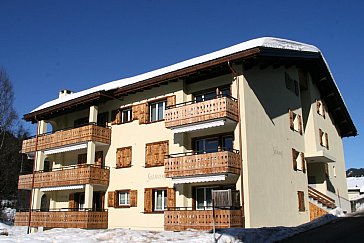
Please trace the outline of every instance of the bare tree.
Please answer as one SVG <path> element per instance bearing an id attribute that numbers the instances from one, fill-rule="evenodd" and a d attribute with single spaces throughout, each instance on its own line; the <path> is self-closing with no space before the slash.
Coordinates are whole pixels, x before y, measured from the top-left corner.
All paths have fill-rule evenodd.
<path id="1" fill-rule="evenodd" d="M 17 115 L 15 111 L 13 106 L 14 96 L 13 87 L 8 75 L 7 74 L 4 68 L 0 67 L 0 151 L 4 145 L 4 141 L 6 132 L 10 132 L 12 128 L 12 126 L 17 119 Z"/>

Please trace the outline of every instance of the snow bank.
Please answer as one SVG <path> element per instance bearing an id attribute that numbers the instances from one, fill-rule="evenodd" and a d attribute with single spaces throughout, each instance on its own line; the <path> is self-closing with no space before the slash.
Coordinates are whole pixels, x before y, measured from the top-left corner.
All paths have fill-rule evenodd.
<path id="1" fill-rule="evenodd" d="M 164 231 L 160 232 L 148 231 L 142 231 L 122 229 L 93 230 L 73 229 L 54 229 L 27 235 L 26 233 L 27 227 L 22 227 L 10 226 L 0 223 L 0 232 L 7 232 L 8 236 L 4 235 L 0 235 L 0 242 L 12 243 L 17 242 L 46 242 L 68 243 L 72 241 L 93 243 L 94 242 L 157 242 L 161 243 L 166 242 L 170 242 L 185 243 L 189 242 L 194 243 L 214 242 L 212 233 L 207 231 L 190 231 L 176 232 Z M 252 242 L 256 243 L 263 242 L 272 242 L 281 240 L 294 235 L 327 223 L 336 218 L 334 215 L 328 214 L 311 222 L 295 227 L 271 227 L 247 229 L 221 229 L 217 231 L 216 236 L 219 243 L 246 242 Z"/>

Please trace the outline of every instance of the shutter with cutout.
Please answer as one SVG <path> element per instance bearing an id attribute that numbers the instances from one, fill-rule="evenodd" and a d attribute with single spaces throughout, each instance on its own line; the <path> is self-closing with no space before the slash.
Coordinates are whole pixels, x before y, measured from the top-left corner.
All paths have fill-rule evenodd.
<path id="1" fill-rule="evenodd" d="M 323 146 L 323 137 L 322 139 L 323 135 L 323 132 L 320 128 L 319 131 L 319 141 L 321 146 Z"/>
<path id="2" fill-rule="evenodd" d="M 144 193 L 144 212 L 149 213 L 153 211 L 153 192 L 152 188 L 145 188 Z"/>
<path id="3" fill-rule="evenodd" d="M 136 207 L 137 205 L 137 190 L 130 190 L 130 207 Z"/>
<path id="4" fill-rule="evenodd" d="M 303 134 L 303 124 L 301 115 L 298 115 L 298 119 L 299 125 L 298 130 L 301 135 Z"/>
<path id="5" fill-rule="evenodd" d="M 300 212 L 306 211 L 305 210 L 304 196 L 304 192 L 302 191 L 301 191 L 296 192 L 298 193 L 298 208 Z"/>
<path id="6" fill-rule="evenodd" d="M 167 208 L 175 208 L 176 206 L 176 193 L 174 188 L 167 188 Z"/>
<path id="7" fill-rule="evenodd" d="M 139 104 L 132 107 L 133 119 L 134 120 L 139 120 L 139 124 L 145 124 L 149 122 L 149 107 L 148 103 L 141 103 L 143 104 Z"/>
<path id="8" fill-rule="evenodd" d="M 289 110 L 289 114 L 290 128 L 292 130 L 294 130 L 294 118 L 293 111 Z"/>
<path id="9" fill-rule="evenodd" d="M 74 209 L 76 208 L 75 195 L 74 193 L 70 193 L 69 196 L 69 204 L 68 208 L 70 209 Z"/>
<path id="10" fill-rule="evenodd" d="M 306 173 L 306 166 L 304 154 L 305 153 L 301 152 L 301 157 L 302 169 L 303 173 Z"/>
<path id="11" fill-rule="evenodd" d="M 326 148 L 329 149 L 329 144 L 328 133 L 325 133 L 325 138 Z"/>
<path id="12" fill-rule="evenodd" d="M 95 164 L 99 166 L 102 166 L 103 164 L 103 151 L 97 151 L 95 154 Z"/>
<path id="13" fill-rule="evenodd" d="M 115 191 L 111 191 L 109 192 L 108 193 L 108 207 L 115 207 L 116 203 L 116 193 Z"/>
<path id="14" fill-rule="evenodd" d="M 294 149 L 292 147 L 292 158 L 293 168 L 296 172 L 297 168 L 297 160 L 298 152 Z"/>
<path id="15" fill-rule="evenodd" d="M 174 95 L 172 96 L 167 97 L 167 107 L 176 105 L 176 96 Z"/>

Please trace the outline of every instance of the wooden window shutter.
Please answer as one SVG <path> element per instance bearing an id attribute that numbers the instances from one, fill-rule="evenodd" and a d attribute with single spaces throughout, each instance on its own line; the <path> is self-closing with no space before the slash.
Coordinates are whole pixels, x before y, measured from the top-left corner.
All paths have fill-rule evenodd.
<path id="1" fill-rule="evenodd" d="M 103 162 L 103 151 L 97 151 L 95 154 L 95 164 L 101 166 L 102 166 Z"/>
<path id="2" fill-rule="evenodd" d="M 87 155 L 85 152 L 84 154 L 80 154 L 78 155 L 78 159 L 77 163 L 80 164 L 86 164 L 87 162 Z"/>
<path id="3" fill-rule="evenodd" d="M 147 212 L 148 213 L 153 211 L 153 192 L 152 188 L 145 188 L 144 193 L 144 212 Z"/>
<path id="4" fill-rule="evenodd" d="M 122 162 L 122 148 L 117 148 L 116 153 L 116 168 L 118 168 L 123 167 Z"/>
<path id="5" fill-rule="evenodd" d="M 290 125 L 290 129 L 293 130 L 294 130 L 294 117 L 293 113 L 289 108 L 289 113 Z"/>
<path id="6" fill-rule="evenodd" d="M 317 101 L 316 99 L 316 105 L 317 113 L 320 114 L 320 108 L 321 104 L 318 99 Z"/>
<path id="7" fill-rule="evenodd" d="M 297 192 L 298 196 L 298 208 L 300 212 L 306 211 L 305 210 L 305 206 L 304 197 L 304 193 L 303 191 L 299 191 Z"/>
<path id="8" fill-rule="evenodd" d="M 329 177 L 329 167 L 327 163 L 325 163 L 324 167 L 326 176 Z"/>
<path id="9" fill-rule="evenodd" d="M 329 149 L 329 142 L 328 135 L 329 134 L 325 133 L 325 144 L 327 149 Z"/>
<path id="10" fill-rule="evenodd" d="M 137 205 L 137 190 L 130 190 L 130 207 L 136 207 Z"/>
<path id="11" fill-rule="evenodd" d="M 134 105 L 132 108 L 133 120 L 139 120 L 139 124 L 145 124 L 149 122 L 149 107 L 148 103 L 141 103 L 143 104 Z"/>
<path id="12" fill-rule="evenodd" d="M 67 206 L 71 209 L 75 209 L 76 208 L 75 195 L 74 193 L 70 193 L 69 196 L 69 206 Z"/>
<path id="13" fill-rule="evenodd" d="M 303 173 L 306 173 L 306 166 L 304 154 L 305 153 L 301 152 L 301 156 L 302 170 Z"/>
<path id="14" fill-rule="evenodd" d="M 323 137 L 323 132 L 320 128 L 319 131 L 319 137 L 320 145 L 323 146 L 323 140 L 322 135 Z"/>
<path id="15" fill-rule="evenodd" d="M 146 152 L 145 156 L 146 156 L 145 162 L 145 166 L 147 167 L 156 166 L 163 166 L 164 164 L 164 159 L 167 154 L 168 156 L 169 150 L 169 141 L 159 141 L 161 142 L 150 143 L 146 144 Z"/>
<path id="16" fill-rule="evenodd" d="M 292 148 L 292 156 L 293 168 L 296 172 L 297 168 L 297 158 L 298 152 L 296 150 Z"/>
<path id="17" fill-rule="evenodd" d="M 121 112 L 118 108 L 117 110 L 112 110 L 111 113 L 111 124 L 113 125 L 117 124 L 121 124 Z"/>
<path id="18" fill-rule="evenodd" d="M 116 167 L 118 168 L 129 167 L 131 166 L 132 158 L 132 148 L 130 145 L 129 147 L 117 148 L 116 157 Z"/>
<path id="19" fill-rule="evenodd" d="M 167 208 L 175 208 L 176 206 L 176 193 L 174 188 L 167 188 Z"/>
<path id="20" fill-rule="evenodd" d="M 325 106 L 322 104 L 321 103 L 322 107 L 322 115 L 324 119 L 325 117 L 325 112 L 326 114 L 325 110 Z"/>
<path id="21" fill-rule="evenodd" d="M 116 205 L 116 196 L 117 196 L 115 191 L 109 191 L 108 194 L 108 207 L 115 207 Z"/>
<path id="22" fill-rule="evenodd" d="M 172 106 L 176 105 L 176 96 L 175 95 L 167 97 L 167 106 L 169 106 L 167 107 Z"/>
<path id="23" fill-rule="evenodd" d="M 303 134 L 303 124 L 301 115 L 298 115 L 298 119 L 299 125 L 298 130 L 301 135 Z"/>

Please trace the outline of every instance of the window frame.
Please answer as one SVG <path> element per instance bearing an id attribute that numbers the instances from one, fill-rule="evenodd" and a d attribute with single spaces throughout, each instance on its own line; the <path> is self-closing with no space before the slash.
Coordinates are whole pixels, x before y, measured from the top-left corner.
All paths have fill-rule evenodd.
<path id="1" fill-rule="evenodd" d="M 219 96 L 226 97 L 231 97 L 232 92 L 231 91 L 231 84 L 227 84 L 227 85 L 220 86 L 204 90 L 198 92 L 192 93 L 194 103 L 202 102 L 218 98 Z M 211 93 L 215 93 L 214 98 L 210 99 L 206 99 L 204 96 Z M 224 90 L 228 90 L 230 92 L 227 95 L 222 93 Z M 202 95 L 201 100 L 199 100 L 198 102 L 197 97 Z"/>
<path id="2" fill-rule="evenodd" d="M 120 116 L 120 123 L 123 124 L 128 123 L 133 121 L 133 117 L 132 108 L 130 105 L 130 107 L 126 107 L 119 110 L 121 118 Z M 128 120 L 124 121 L 124 112 L 127 112 Z"/>
<path id="3" fill-rule="evenodd" d="M 216 134 L 207 136 L 197 137 L 192 138 L 192 150 L 197 153 L 199 154 L 210 153 L 214 153 L 222 151 L 234 151 L 234 139 L 235 141 L 234 134 L 232 133 L 223 133 L 219 134 Z M 206 149 L 202 150 L 203 151 L 198 150 L 197 143 L 198 141 L 203 140 L 212 139 L 217 137 L 218 145 L 217 151 L 213 152 L 207 152 Z M 224 139 L 228 137 L 231 137 L 232 139 L 232 149 L 230 150 L 226 149 L 226 144 L 224 144 Z M 203 147 L 206 148 L 206 146 Z"/>
<path id="4" fill-rule="evenodd" d="M 152 192 L 152 198 L 153 202 L 152 209 L 153 212 L 164 212 L 167 208 L 167 188 L 162 188 L 158 189 L 153 189 Z M 157 209 L 158 199 L 158 192 L 162 192 L 162 207 L 161 209 Z"/>
<path id="5" fill-rule="evenodd" d="M 148 103 L 149 115 L 149 123 L 159 122 L 160 121 L 164 121 L 165 117 L 165 112 L 167 105 L 167 99 L 163 99 L 156 100 Z M 156 118 L 155 120 L 153 119 L 152 108 L 153 105 L 156 105 L 156 110 L 155 108 L 156 114 Z M 162 118 L 159 118 L 159 104 L 162 104 Z"/>
<path id="6" fill-rule="evenodd" d="M 120 190 L 116 191 L 117 193 L 117 207 L 130 207 L 130 190 Z M 120 201 L 120 195 L 123 194 L 127 195 L 126 203 L 121 204 Z"/>

